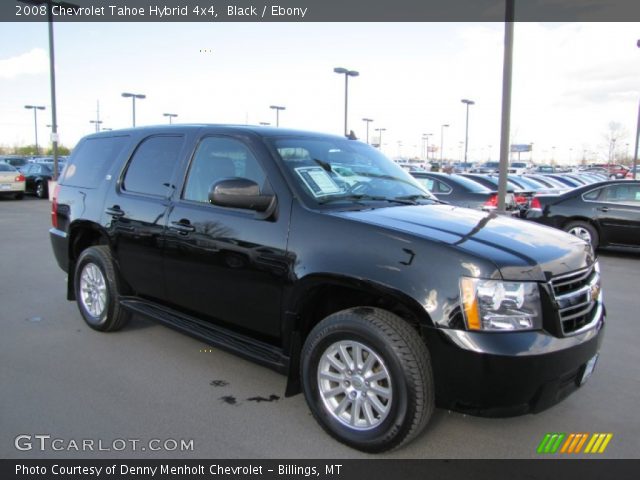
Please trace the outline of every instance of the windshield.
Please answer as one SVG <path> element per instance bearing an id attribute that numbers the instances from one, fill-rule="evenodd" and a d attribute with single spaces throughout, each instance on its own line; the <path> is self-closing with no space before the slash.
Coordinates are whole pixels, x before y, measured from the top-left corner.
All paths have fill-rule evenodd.
<path id="1" fill-rule="evenodd" d="M 271 140 L 294 182 L 307 198 L 319 205 L 330 204 L 359 204 L 363 202 L 380 202 L 400 204 L 409 204 L 438 201 L 430 193 L 398 165 L 388 159 L 377 150 L 366 144 L 351 140 L 328 137 L 324 138 L 288 137 Z"/>

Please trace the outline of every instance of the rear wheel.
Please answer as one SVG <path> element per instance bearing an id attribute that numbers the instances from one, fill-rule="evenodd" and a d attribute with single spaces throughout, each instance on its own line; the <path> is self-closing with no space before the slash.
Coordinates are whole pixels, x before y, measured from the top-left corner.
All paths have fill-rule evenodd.
<path id="1" fill-rule="evenodd" d="M 599 237 L 598 233 L 593 225 L 583 221 L 573 221 L 564 226 L 564 230 L 569 233 L 582 239 L 591 244 L 594 250 L 598 248 L 599 242 Z"/>
<path id="2" fill-rule="evenodd" d="M 38 198 L 45 198 L 47 195 L 47 188 L 44 182 L 41 181 L 36 184 L 36 187 L 35 192 Z"/>
<path id="3" fill-rule="evenodd" d="M 131 317 L 130 313 L 122 308 L 119 301 L 121 293 L 120 283 L 108 247 L 104 246 L 92 246 L 82 252 L 78 260 L 75 272 L 75 290 L 78 307 L 85 321 L 91 328 L 101 331 L 115 331 L 123 327 Z"/>
<path id="4" fill-rule="evenodd" d="M 315 418 L 330 435 L 353 448 L 368 452 L 380 452 L 401 446 L 416 437 L 426 425 L 433 411 L 434 405 L 433 379 L 428 351 L 420 335 L 402 319 L 387 311 L 368 307 L 358 307 L 333 314 L 321 321 L 308 336 L 302 352 L 301 373 L 306 400 Z"/>

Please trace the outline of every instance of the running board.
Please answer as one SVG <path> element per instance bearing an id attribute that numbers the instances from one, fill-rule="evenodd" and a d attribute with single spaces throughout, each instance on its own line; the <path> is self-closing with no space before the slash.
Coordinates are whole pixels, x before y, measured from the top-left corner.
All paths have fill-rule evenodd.
<path id="1" fill-rule="evenodd" d="M 288 359 L 279 348 L 210 323 L 163 306 L 134 297 L 123 297 L 120 301 L 121 306 L 134 313 L 140 314 L 218 348 L 225 350 L 275 370 L 280 373 L 286 374 L 288 370 Z"/>

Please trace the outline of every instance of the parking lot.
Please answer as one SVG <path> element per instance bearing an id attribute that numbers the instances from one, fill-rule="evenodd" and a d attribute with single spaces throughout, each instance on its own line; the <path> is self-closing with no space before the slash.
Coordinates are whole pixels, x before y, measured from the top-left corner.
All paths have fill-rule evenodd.
<path id="1" fill-rule="evenodd" d="M 191 338 L 138 317 L 119 333 L 100 334 L 85 325 L 74 303 L 66 301 L 65 274 L 57 267 L 49 244 L 50 202 L 27 196 L 23 201 L 0 199 L 0 321 L 3 327 L 0 336 L 0 436 L 1 458 L 138 458 L 157 457 L 190 458 L 360 458 L 367 456 L 338 443 L 325 434 L 310 415 L 302 395 L 284 399 L 285 377 L 232 355 L 210 348 Z M 637 419 L 637 408 L 640 403 L 640 323 L 638 319 L 638 283 L 640 279 L 640 254 L 636 252 L 600 252 L 608 324 L 597 370 L 586 385 L 557 406 L 539 414 L 506 419 L 477 418 L 437 409 L 424 435 L 401 450 L 380 456 L 386 458 L 537 458 L 537 446 L 547 432 L 606 432 L 614 435 L 607 449 L 599 458 L 634 458 L 640 449 L 640 423 Z M 78 451 L 73 449 L 19 450 L 14 445 L 17 435 L 43 435 L 66 440 L 94 439 L 112 447 L 114 439 L 138 439 L 143 443 L 151 439 L 193 440 L 191 451 L 142 450 Z"/>

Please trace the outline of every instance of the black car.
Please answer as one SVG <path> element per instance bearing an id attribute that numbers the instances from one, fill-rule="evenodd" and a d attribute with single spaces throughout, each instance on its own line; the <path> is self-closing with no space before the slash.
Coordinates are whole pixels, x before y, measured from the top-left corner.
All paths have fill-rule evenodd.
<path id="1" fill-rule="evenodd" d="M 9 155 L 11 156 L 4 156 L 0 157 L 0 162 L 6 163 L 13 166 L 18 169 L 19 169 L 28 163 L 28 159 L 25 157 L 17 156 L 13 156 Z"/>
<path id="2" fill-rule="evenodd" d="M 497 192 L 475 181 L 460 175 L 455 174 L 433 173 L 427 172 L 421 173 L 415 172 L 411 172 L 412 176 L 427 188 L 438 199 L 457 206 L 485 210 L 495 210 L 497 207 Z M 508 199 L 507 210 L 512 211 L 518 209 L 512 194 L 506 198 Z"/>
<path id="3" fill-rule="evenodd" d="M 286 396 L 303 392 L 313 415 L 329 435 L 362 451 L 379 452 L 405 444 L 424 430 L 435 406 L 494 416 L 537 412 L 558 402 L 585 382 L 592 373 L 603 336 L 605 321 L 598 264 L 590 246 L 567 233 L 499 215 L 440 203 L 408 173 L 366 143 L 345 137 L 277 128 L 212 125 L 168 125 L 91 134 L 79 141 L 53 195 L 50 236 L 57 263 L 66 272 L 67 298 L 76 301 L 83 320 L 96 331 L 120 330 L 136 312 L 207 342 L 287 374 Z M 593 290 L 578 315 L 574 307 L 586 288 Z"/>
<path id="4" fill-rule="evenodd" d="M 48 183 L 53 177 L 53 168 L 47 164 L 41 163 L 29 163 L 20 170 L 26 179 L 26 192 L 34 194 L 40 198 L 48 198 Z"/>
<path id="5" fill-rule="evenodd" d="M 527 213 L 526 218 L 533 221 L 558 228 L 577 236 L 590 243 L 594 248 L 610 246 L 623 246 L 640 247 L 640 181 L 623 181 L 608 181 L 586 185 L 556 196 L 542 195 L 535 197 L 531 208 Z"/>

